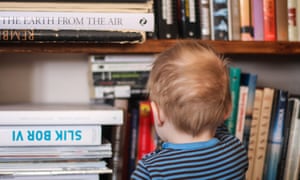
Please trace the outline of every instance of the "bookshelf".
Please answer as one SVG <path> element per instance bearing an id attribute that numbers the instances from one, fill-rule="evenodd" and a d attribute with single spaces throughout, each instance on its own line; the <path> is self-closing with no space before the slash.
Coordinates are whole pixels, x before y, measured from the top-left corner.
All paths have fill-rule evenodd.
<path id="1" fill-rule="evenodd" d="M 55 43 L 38 43 L 34 44 L 26 43 L 17 43 L 13 44 L 5 43 L 0 43 L 0 53 L 85 53 L 92 54 L 99 53 L 97 54 L 114 53 L 129 53 L 133 54 L 144 53 L 158 53 L 164 50 L 174 44 L 178 40 L 156 40 L 148 39 L 145 43 L 141 44 L 95 44 Z M 199 40 L 212 46 L 219 52 L 223 54 L 262 54 L 275 55 L 300 54 L 300 42 L 274 41 L 209 41 Z"/>

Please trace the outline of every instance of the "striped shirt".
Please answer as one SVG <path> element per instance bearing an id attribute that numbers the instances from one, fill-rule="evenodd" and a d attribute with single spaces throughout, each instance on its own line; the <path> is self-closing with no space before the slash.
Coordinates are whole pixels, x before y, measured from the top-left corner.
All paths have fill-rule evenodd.
<path id="1" fill-rule="evenodd" d="M 149 179 L 153 180 L 174 179 L 192 179 L 196 180 L 205 179 L 205 180 L 212 179 L 224 179 L 233 180 L 244 179 L 248 166 L 248 159 L 246 150 L 240 141 L 234 136 L 230 134 L 224 126 L 217 130 L 216 136 L 210 140 L 205 142 L 199 142 L 182 144 L 164 143 L 161 150 L 148 154 L 139 161 L 136 168 L 131 177 L 131 179 L 136 180 Z"/>

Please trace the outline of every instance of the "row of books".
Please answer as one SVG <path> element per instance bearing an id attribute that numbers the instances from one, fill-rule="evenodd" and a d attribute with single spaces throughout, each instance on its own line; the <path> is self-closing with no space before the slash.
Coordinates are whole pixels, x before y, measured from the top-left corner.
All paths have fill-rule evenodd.
<path id="1" fill-rule="evenodd" d="M 257 84 L 258 75 L 247 72 L 243 72 L 241 68 L 231 66 L 229 71 L 230 75 L 231 92 L 233 100 L 233 110 L 226 122 L 231 133 L 235 134 L 242 142 L 248 151 L 249 163 L 249 168 L 247 172 L 247 179 L 298 179 L 299 169 L 299 157 L 300 149 L 299 143 L 294 138 L 298 136 L 297 134 L 299 114 L 300 109 L 299 104 L 299 98 L 295 95 L 290 94 L 287 90 L 270 87 L 262 87 Z"/>
<path id="2" fill-rule="evenodd" d="M 152 0 L 134 1 L 124 1 L 120 0 L 112 2 L 102 0 L 97 2 L 89 1 L 80 2 L 66 1 L 36 1 L 32 2 L 18 1 L 4 1 L 0 2 L 0 42 L 50 42 L 61 43 L 59 42 L 88 43 L 143 43 L 146 39 L 146 33 L 150 33 L 154 31 L 154 21 L 153 4 Z"/>
<path id="3" fill-rule="evenodd" d="M 298 41 L 300 36 L 297 26 L 299 19 L 297 8 L 297 0 L 221 0 L 179 0 L 173 1 L 169 0 L 159 1 L 161 0 L 125 1 L 117 0 L 119 1 L 110 2 L 101 0 L 89 2 L 67 1 L 62 2 L 44 1 L 24 2 L 26 1 L 6 1 L 0 2 L 0 42 L 7 42 L 83 42 L 106 43 L 142 43 L 148 38 L 168 39 L 185 38 L 192 38 L 216 40 L 241 40 L 246 41 L 250 40 L 265 41 Z"/>
<path id="4" fill-rule="evenodd" d="M 106 105 L 84 104 L 10 104 L 10 105 L 0 105 L 0 134 L 2 138 L 0 145 L 0 171 L 1 177 L 11 179 L 64 179 L 99 180 L 99 174 L 111 174 L 113 170 L 108 167 L 107 159 L 112 158 L 112 144 L 103 137 L 103 127 L 111 125 L 119 125 L 123 123 L 123 111 L 119 109 Z"/>

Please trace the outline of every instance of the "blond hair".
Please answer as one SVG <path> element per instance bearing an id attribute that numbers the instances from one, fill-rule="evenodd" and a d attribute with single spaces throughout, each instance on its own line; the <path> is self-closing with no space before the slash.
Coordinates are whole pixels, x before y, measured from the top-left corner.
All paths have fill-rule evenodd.
<path id="1" fill-rule="evenodd" d="M 224 121 L 224 116 L 231 111 L 231 99 L 229 85 L 229 79 L 227 61 L 216 54 L 212 49 L 207 46 L 202 44 L 195 40 L 185 40 L 176 44 L 174 46 L 158 55 L 153 65 L 147 85 L 150 100 L 155 102 L 165 115 L 173 124 L 179 130 L 195 136 L 199 134 L 203 128 L 210 128 L 214 129 Z"/>

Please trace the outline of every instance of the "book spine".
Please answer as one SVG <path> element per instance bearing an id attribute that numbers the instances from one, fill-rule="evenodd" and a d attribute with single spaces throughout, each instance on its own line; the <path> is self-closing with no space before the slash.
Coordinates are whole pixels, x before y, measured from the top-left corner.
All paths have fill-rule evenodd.
<path id="1" fill-rule="evenodd" d="M 123 112 L 119 110 L 87 111 L 20 111 L 12 111 L 10 110 L 6 111 L 2 110 L 0 113 L 0 119 L 1 125 L 33 125 L 31 124 L 38 125 L 80 125 L 84 124 L 89 125 L 115 125 L 123 123 Z"/>
<path id="2" fill-rule="evenodd" d="M 298 20 L 297 15 L 297 0 L 289 0 L 287 1 L 288 15 L 288 40 L 291 41 L 297 41 L 298 39 L 298 28 L 297 23 L 298 25 L 297 18 Z"/>
<path id="3" fill-rule="evenodd" d="M 259 124 L 257 143 L 255 158 L 254 163 L 255 164 L 253 172 L 253 179 L 261 179 L 263 178 L 263 174 L 265 159 L 267 147 L 267 143 L 271 116 L 272 107 L 274 95 L 274 89 L 265 87 L 264 89 L 262 107 L 260 119 Z"/>
<path id="4" fill-rule="evenodd" d="M 276 179 L 278 175 L 279 169 L 278 170 L 280 160 L 281 158 L 281 152 L 283 144 L 284 132 L 284 124 L 287 105 L 288 94 L 287 91 L 284 91 L 279 89 L 276 96 L 274 97 L 278 100 L 274 100 L 271 121 L 268 140 L 268 146 L 266 156 L 266 165 L 264 174 L 264 178 L 267 179 Z"/>
<path id="5" fill-rule="evenodd" d="M 264 29 L 263 8 L 263 1 L 261 0 L 252 0 L 251 9 L 252 18 L 252 22 L 254 30 L 254 35 L 253 33 L 254 39 L 254 40 L 259 41 L 263 41 L 264 39 Z"/>
<path id="6" fill-rule="evenodd" d="M 292 114 L 291 123 L 288 146 L 286 160 L 284 175 L 284 179 L 289 179 L 294 180 L 298 179 L 299 165 L 300 148 L 299 143 L 300 122 L 300 100 L 296 97 L 294 108 Z"/>
<path id="7" fill-rule="evenodd" d="M 29 126 L 27 125 L 25 126 L 12 125 L 10 126 L 0 126 L 0 135 L 2 138 L 0 145 L 1 147 L 14 146 L 68 146 L 73 145 L 71 146 L 94 145 L 101 145 L 101 136 L 102 138 L 101 130 L 101 126 L 99 125 L 88 126 L 84 125 L 76 126 L 69 125 L 67 126 L 55 125 L 49 126 L 51 125 L 37 126 L 33 125 Z"/>
<path id="8" fill-rule="evenodd" d="M 153 137 L 153 126 L 152 112 L 151 110 L 150 101 L 140 101 L 139 114 L 139 126 L 138 135 L 137 154 L 137 158 L 138 160 L 142 159 L 143 156 L 149 153 L 155 149 L 154 144 L 155 144 L 152 137 Z"/>
<path id="9" fill-rule="evenodd" d="M 275 0 L 263 0 L 263 9 L 264 27 L 264 40 L 267 41 L 273 41 L 277 40 L 276 33 L 277 35 L 276 24 L 276 13 L 275 4 Z"/>
<path id="10" fill-rule="evenodd" d="M 228 11 L 228 0 L 221 1 L 215 0 L 210 0 L 210 2 L 211 8 L 210 6 L 211 12 L 211 39 L 214 40 L 229 40 L 229 30 Z"/>
<path id="11" fill-rule="evenodd" d="M 240 28 L 241 36 L 241 40 L 244 41 L 248 41 L 253 40 L 253 28 L 251 22 L 251 7 L 250 0 L 240 0 L 240 22 L 241 30 Z"/>
<path id="12" fill-rule="evenodd" d="M 247 86 L 240 86 L 239 96 L 238 111 L 236 127 L 235 136 L 238 138 L 243 142 L 244 129 L 245 123 L 246 109 L 248 94 L 248 90 L 249 90 Z"/>
<path id="13" fill-rule="evenodd" d="M 248 151 L 248 155 L 249 163 L 248 170 L 246 174 L 246 179 L 248 180 L 252 180 L 254 165 L 255 167 L 254 162 L 255 158 L 257 141 L 259 124 L 260 118 L 261 108 L 262 103 L 263 91 L 262 89 L 256 89 L 255 92 L 255 96 L 253 110 L 253 116 L 251 123 L 251 128 L 249 140 Z"/>
<path id="14" fill-rule="evenodd" d="M 11 29 L 12 27 L 15 29 L 23 29 L 56 30 L 105 30 L 109 31 L 124 30 L 154 32 L 154 13 L 125 13 L 87 12 L 57 12 L 35 11 L 0 11 L 0 25 L 1 29 Z"/>
<path id="15" fill-rule="evenodd" d="M 200 38 L 201 34 L 200 29 L 199 8 L 199 4 L 198 0 L 185 0 L 183 5 L 185 9 L 185 18 L 186 20 L 184 25 L 186 26 L 186 30 L 185 33 L 187 34 L 183 34 L 183 38 Z"/>
<path id="16" fill-rule="evenodd" d="M 64 43 L 68 42 L 75 43 L 117 43 L 121 44 L 130 43 L 142 43 L 146 40 L 145 33 L 136 31 L 137 32 L 123 31 L 108 31 L 86 30 L 49 30 L 27 29 L 0 29 L 0 42 L 5 43 L 14 43 L 25 42 L 34 43 L 32 42 L 39 43 Z"/>
<path id="17" fill-rule="evenodd" d="M 210 1 L 208 0 L 199 0 L 199 5 L 200 11 L 199 9 L 200 16 L 200 20 L 201 26 L 200 24 L 201 30 L 201 39 L 206 40 L 210 40 L 211 36 L 211 31 L 210 18 Z"/>
<path id="18" fill-rule="evenodd" d="M 287 1 L 289 0 L 276 0 L 275 9 L 276 7 L 276 26 L 277 34 L 276 36 L 278 41 L 287 41 L 288 39 L 288 14 Z"/>
<path id="19" fill-rule="evenodd" d="M 240 0 L 231 0 L 230 13 L 230 17 L 232 29 L 232 40 L 241 40 L 241 33 L 240 28 L 241 30 L 240 17 Z"/>
<path id="20" fill-rule="evenodd" d="M 178 37 L 179 37 L 178 27 L 177 14 L 178 9 L 177 8 L 177 3 L 176 1 L 168 0 L 155 0 L 154 2 L 155 12 L 156 12 L 155 16 L 157 25 L 156 25 L 158 37 L 160 39 L 174 39 Z"/>
<path id="21" fill-rule="evenodd" d="M 231 134 L 235 134 L 237 117 L 238 109 L 239 95 L 240 83 L 241 73 L 241 69 L 236 67 L 231 66 L 229 69 L 230 81 L 230 88 L 232 100 L 232 111 L 229 117 L 225 122 L 226 126 L 227 124 L 228 129 Z"/>

